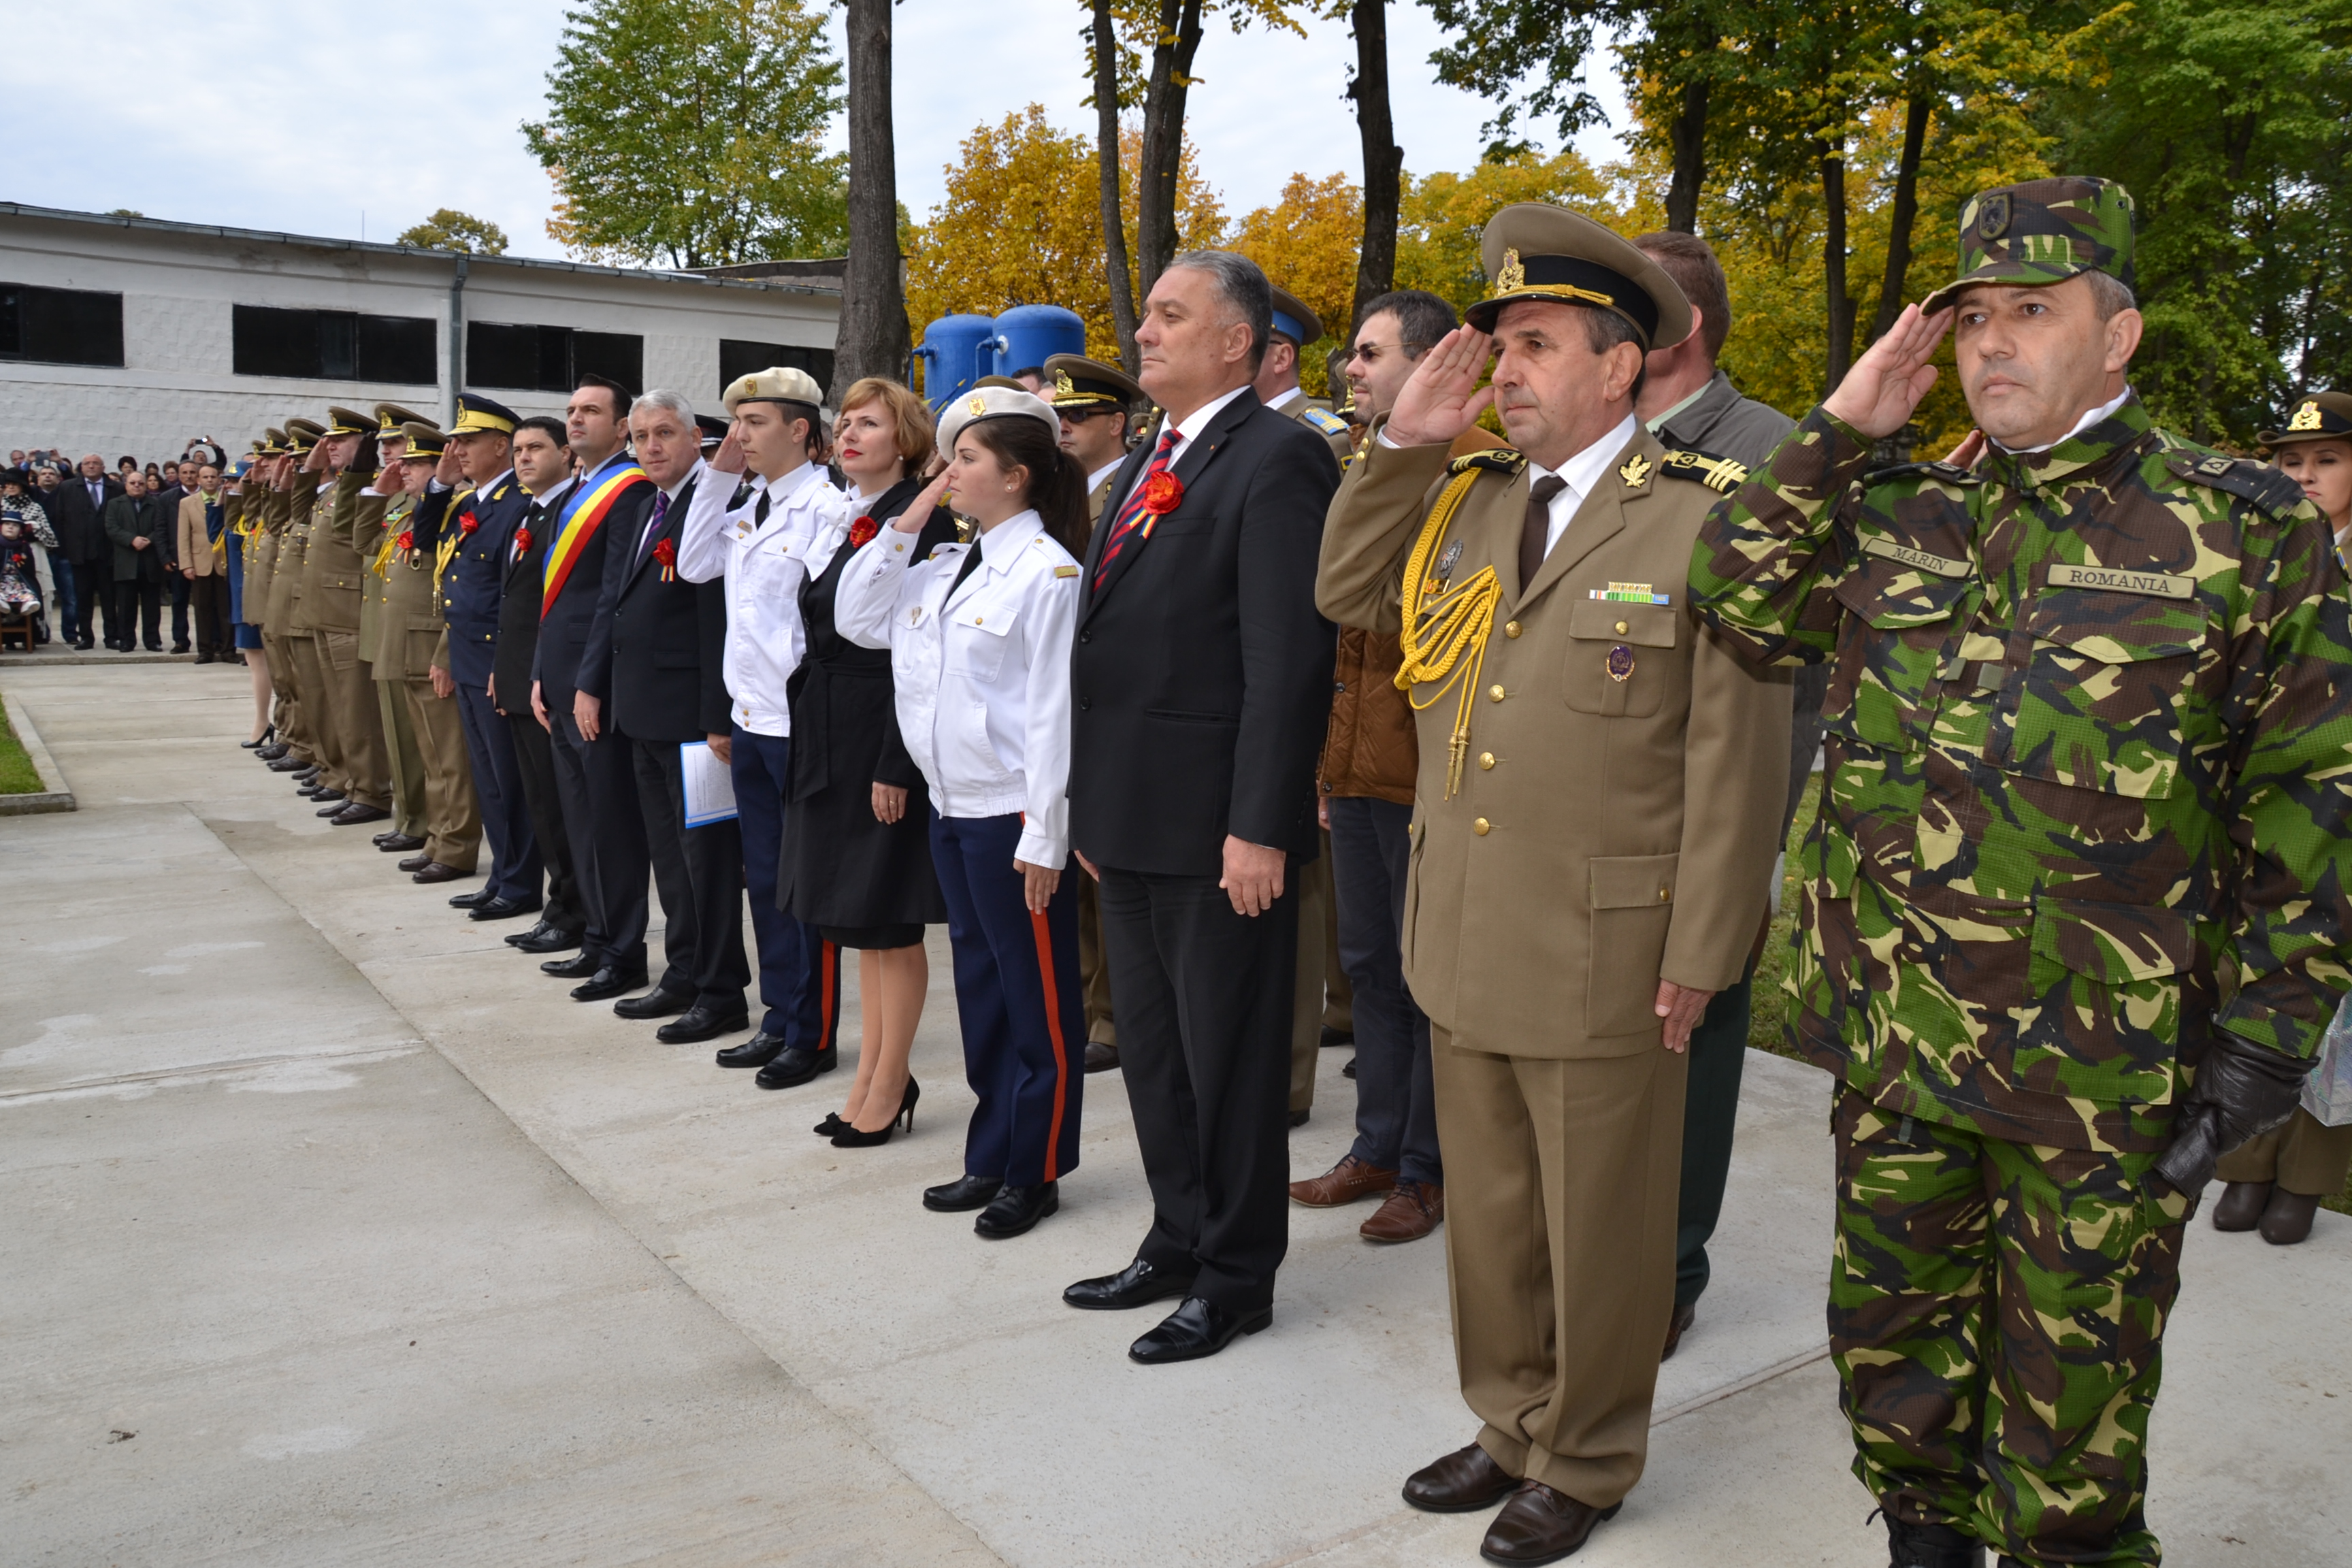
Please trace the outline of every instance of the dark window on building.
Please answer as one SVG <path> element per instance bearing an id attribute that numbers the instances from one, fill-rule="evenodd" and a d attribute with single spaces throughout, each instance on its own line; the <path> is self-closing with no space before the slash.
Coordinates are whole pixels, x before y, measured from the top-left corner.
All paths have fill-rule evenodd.
<path id="1" fill-rule="evenodd" d="M 233 308 L 233 370 L 241 375 L 430 384 L 437 380 L 436 347 L 437 323 L 432 319 L 237 305 Z"/>
<path id="2" fill-rule="evenodd" d="M 835 363 L 835 351 L 773 343 L 722 339 L 719 345 L 719 394 L 740 377 L 769 367 L 797 368 L 808 373 L 830 397 Z"/>
<path id="3" fill-rule="evenodd" d="M 0 359 L 120 367 L 123 363 L 122 296 L 117 293 L 52 289 L 0 282 Z"/>
<path id="4" fill-rule="evenodd" d="M 594 332 L 557 326 L 475 322 L 467 327 L 467 380 L 473 386 L 569 394 L 582 374 L 596 374 L 618 381 L 635 392 L 642 391 L 643 337 L 636 334 Z"/>

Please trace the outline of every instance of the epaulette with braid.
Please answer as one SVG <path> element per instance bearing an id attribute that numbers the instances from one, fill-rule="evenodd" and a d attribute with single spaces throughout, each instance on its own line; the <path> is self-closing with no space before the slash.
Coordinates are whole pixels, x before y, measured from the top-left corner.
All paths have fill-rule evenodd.
<path id="1" fill-rule="evenodd" d="M 2249 501 L 2273 518 L 2284 517 L 2306 499 L 2301 485 L 2270 464 L 2213 453 L 2200 458 L 2193 448 L 2170 452 L 2165 458 L 2165 468 L 2178 478 L 2218 489 Z"/>
<path id="2" fill-rule="evenodd" d="M 1509 476 L 1516 476 L 1524 469 L 1528 460 L 1523 453 L 1507 448 L 1496 447 L 1471 452 L 1451 458 L 1448 467 L 1449 473 L 1458 475 L 1477 468 L 1485 468 Z"/>
<path id="3" fill-rule="evenodd" d="M 1662 475 L 1703 484 L 1719 493 L 1727 493 L 1748 479 L 1749 471 L 1745 466 L 1730 458 L 1692 450 L 1669 449 L 1661 454 L 1659 470 Z"/>

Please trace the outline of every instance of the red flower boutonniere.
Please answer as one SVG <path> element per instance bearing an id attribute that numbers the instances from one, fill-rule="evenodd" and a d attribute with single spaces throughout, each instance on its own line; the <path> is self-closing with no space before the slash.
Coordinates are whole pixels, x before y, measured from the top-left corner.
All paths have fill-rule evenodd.
<path id="1" fill-rule="evenodd" d="M 396 538 L 395 548 L 404 554 L 413 552 L 415 546 L 413 530 L 404 531 Z"/>
<path id="2" fill-rule="evenodd" d="M 471 536 L 479 526 L 478 516 L 469 510 L 462 515 L 459 523 L 461 536 Z"/>
<path id="3" fill-rule="evenodd" d="M 530 550 L 532 540 L 530 531 L 526 527 L 519 527 L 514 536 L 514 548 L 518 559 Z"/>
<path id="4" fill-rule="evenodd" d="M 861 515 L 853 521 L 847 538 L 848 546 L 854 550 L 859 549 L 875 538 L 879 531 L 879 525 L 872 517 Z"/>
<path id="5" fill-rule="evenodd" d="M 652 556 L 661 568 L 661 581 L 668 583 L 676 580 L 676 549 L 673 541 L 666 537 L 656 541 L 653 547 Z"/>
<path id="6" fill-rule="evenodd" d="M 1172 473 L 1163 469 L 1149 476 L 1143 483 L 1143 510 L 1153 517 L 1167 515 L 1181 507 L 1184 492 L 1182 483 Z"/>

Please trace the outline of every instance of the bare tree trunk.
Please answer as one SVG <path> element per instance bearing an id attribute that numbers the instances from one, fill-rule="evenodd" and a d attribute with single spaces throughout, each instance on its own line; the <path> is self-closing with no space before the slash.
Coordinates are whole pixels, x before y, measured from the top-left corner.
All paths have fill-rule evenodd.
<path id="1" fill-rule="evenodd" d="M 1183 142 L 1183 117 L 1192 64 L 1201 37 L 1202 0 L 1161 0 L 1148 84 L 1139 173 L 1139 280 L 1146 297 L 1176 253 L 1176 195 Z"/>
<path id="2" fill-rule="evenodd" d="M 850 245 L 836 342 L 834 391 L 868 375 L 905 379 L 910 345 L 898 242 L 891 98 L 892 0 L 846 0 L 850 177 L 848 192 Z"/>
<path id="3" fill-rule="evenodd" d="M 1370 301 L 1392 290 L 1401 198 L 1402 149 L 1395 144 L 1387 54 L 1385 0 L 1354 0 L 1352 22 L 1358 55 L 1356 74 L 1347 91 L 1356 103 L 1363 162 L 1363 234 L 1353 304 L 1353 321 L 1360 321 Z"/>
<path id="4" fill-rule="evenodd" d="M 1696 234 L 1697 209 L 1706 174 L 1705 134 L 1708 109 L 1709 83 L 1703 77 L 1684 83 L 1681 109 L 1670 128 L 1674 163 L 1671 184 L 1665 201 L 1665 225 L 1670 231 Z"/>
<path id="5" fill-rule="evenodd" d="M 1815 146 L 1824 204 L 1824 265 L 1826 334 L 1824 395 L 1837 388 L 1850 366 L 1852 354 L 1853 307 L 1848 296 L 1846 262 L 1847 216 L 1844 163 L 1842 141 L 1815 140 Z"/>
<path id="6" fill-rule="evenodd" d="M 1106 271 L 1120 361 L 1130 376 L 1140 368 L 1135 336 L 1138 321 L 1120 199 L 1118 51 L 1111 0 L 1094 0 L 1092 28 L 1095 93 L 1097 119 L 1099 209 L 1104 234 Z"/>
<path id="7" fill-rule="evenodd" d="M 1932 98 L 1925 92 L 1914 92 L 1907 101 L 1905 132 L 1892 207 L 1889 243 L 1880 296 L 1870 334 L 1873 342 L 1889 331 L 1902 310 L 1917 210 L 1917 180 L 1932 106 Z"/>

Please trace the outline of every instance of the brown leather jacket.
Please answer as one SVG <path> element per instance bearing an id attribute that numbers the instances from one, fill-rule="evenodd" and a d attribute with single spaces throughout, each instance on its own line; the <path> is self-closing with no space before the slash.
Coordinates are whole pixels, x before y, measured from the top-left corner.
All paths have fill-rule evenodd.
<path id="1" fill-rule="evenodd" d="M 1413 802 L 1418 763 L 1418 746 L 1414 717 L 1406 694 L 1393 684 L 1402 659 L 1399 635 L 1342 626 L 1338 638 L 1333 702 L 1318 773 L 1319 787 L 1328 796 L 1376 798 L 1407 805 Z"/>

